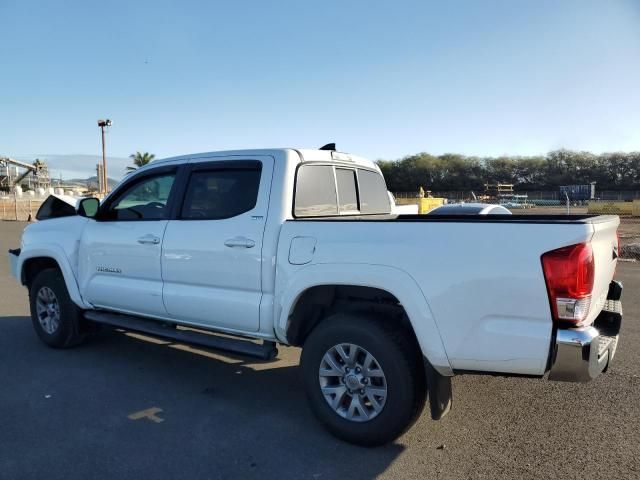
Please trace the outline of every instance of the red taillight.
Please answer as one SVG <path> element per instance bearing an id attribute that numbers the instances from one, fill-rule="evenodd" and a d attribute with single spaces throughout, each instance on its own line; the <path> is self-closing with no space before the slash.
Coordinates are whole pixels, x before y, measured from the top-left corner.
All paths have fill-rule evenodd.
<path id="1" fill-rule="evenodd" d="M 542 264 L 554 320 L 579 324 L 585 320 L 589 311 L 594 281 L 595 265 L 591 244 L 584 243 L 561 248 L 542 254 Z"/>

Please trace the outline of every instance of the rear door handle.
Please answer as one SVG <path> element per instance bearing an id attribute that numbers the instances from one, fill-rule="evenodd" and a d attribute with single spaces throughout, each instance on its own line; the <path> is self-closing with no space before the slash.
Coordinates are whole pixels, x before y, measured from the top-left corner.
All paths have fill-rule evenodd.
<path id="1" fill-rule="evenodd" d="M 228 239 L 224 242 L 225 246 L 230 247 L 236 247 L 251 248 L 255 246 L 255 241 L 245 237 L 233 237 L 235 238 Z"/>
<path id="2" fill-rule="evenodd" d="M 147 234 L 137 239 L 137 242 L 141 244 L 151 244 L 155 245 L 160 243 L 160 238 L 156 236 L 151 234 Z"/>

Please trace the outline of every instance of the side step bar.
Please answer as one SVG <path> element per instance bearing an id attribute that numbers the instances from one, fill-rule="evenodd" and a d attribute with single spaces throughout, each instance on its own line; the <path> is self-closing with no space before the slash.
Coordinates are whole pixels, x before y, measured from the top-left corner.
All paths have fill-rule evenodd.
<path id="1" fill-rule="evenodd" d="M 84 316 L 88 320 L 113 327 L 144 333 L 188 344 L 196 345 L 258 358 L 264 360 L 273 359 L 278 353 L 275 342 L 265 341 L 260 344 L 247 340 L 226 337 L 189 330 L 166 327 L 156 321 L 128 315 L 96 311 L 87 311 Z"/>

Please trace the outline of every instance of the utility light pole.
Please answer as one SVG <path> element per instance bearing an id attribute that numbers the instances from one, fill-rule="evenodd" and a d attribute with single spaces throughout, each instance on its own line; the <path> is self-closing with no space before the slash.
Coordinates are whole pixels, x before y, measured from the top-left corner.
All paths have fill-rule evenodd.
<path id="1" fill-rule="evenodd" d="M 105 150 L 105 127 L 109 127 L 112 125 L 112 121 L 109 119 L 104 120 L 100 119 L 97 123 L 101 129 L 102 145 L 102 180 L 101 178 L 102 187 L 100 193 L 108 194 L 108 187 L 107 164 Z"/>

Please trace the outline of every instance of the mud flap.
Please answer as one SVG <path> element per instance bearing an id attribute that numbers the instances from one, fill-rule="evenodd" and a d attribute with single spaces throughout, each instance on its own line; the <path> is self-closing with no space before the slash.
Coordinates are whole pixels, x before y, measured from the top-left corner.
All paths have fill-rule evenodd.
<path id="1" fill-rule="evenodd" d="M 452 396 L 451 377 L 440 375 L 425 357 L 424 360 L 425 372 L 432 420 L 439 420 L 446 416 L 450 409 L 452 404 Z"/>

